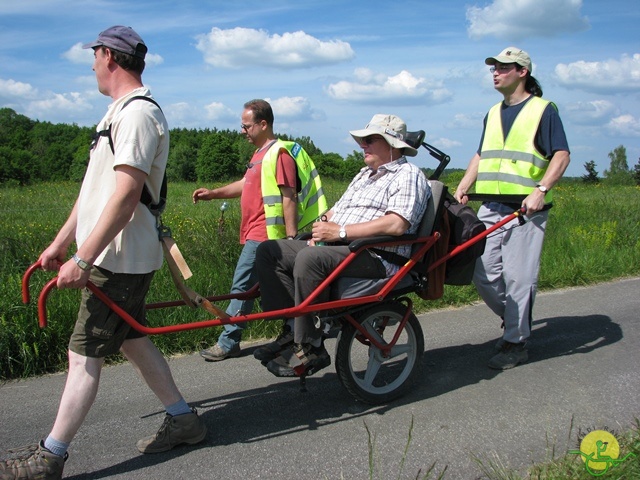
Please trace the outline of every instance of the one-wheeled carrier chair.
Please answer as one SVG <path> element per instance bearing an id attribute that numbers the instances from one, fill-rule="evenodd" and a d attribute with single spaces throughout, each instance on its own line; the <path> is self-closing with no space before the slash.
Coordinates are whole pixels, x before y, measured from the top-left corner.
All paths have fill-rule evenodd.
<path id="1" fill-rule="evenodd" d="M 442 282 L 443 275 L 438 274 L 450 259 L 484 239 L 491 233 L 511 221 L 521 216 L 521 212 L 515 212 L 504 220 L 453 249 L 447 244 L 448 234 L 444 235 L 445 200 L 448 196 L 447 187 L 437 179 L 448 163 L 450 158 L 439 150 L 425 143 L 423 131 L 407 133 L 407 142 L 416 148 L 423 147 L 440 162 L 430 180 L 432 193 L 417 234 L 398 236 L 381 236 L 353 241 L 349 245 L 351 253 L 318 287 L 307 299 L 298 306 L 279 310 L 227 317 L 218 307 L 212 310 L 221 313 L 211 319 L 160 327 L 142 326 L 90 282 L 86 286 L 134 329 L 148 335 L 163 334 L 258 320 L 290 318 L 312 312 L 316 317 L 317 323 L 327 335 L 337 332 L 337 341 L 334 359 L 336 371 L 342 384 L 356 399 L 371 404 L 382 404 L 398 398 L 410 390 L 420 376 L 424 344 L 422 328 L 413 310 L 413 303 L 409 294 L 417 292 L 423 293 L 433 286 L 437 289 L 442 285 L 430 285 L 429 282 Z M 344 268 L 367 249 L 410 243 L 412 247 L 411 256 L 391 278 L 376 280 L 340 277 Z M 51 291 L 56 285 L 57 277 L 46 283 L 39 295 L 38 306 L 39 324 L 43 329 L 47 323 L 46 300 Z M 260 297 L 259 284 L 244 293 L 211 296 L 200 300 L 209 305 L 234 298 L 243 299 Z M 31 274 L 41 266 L 35 262 L 24 274 L 22 285 L 24 303 L 30 302 L 29 285 Z M 147 304 L 147 309 L 172 308 L 190 303 L 184 300 Z M 317 296 L 326 289 L 331 289 L 331 301 L 316 303 Z M 301 371 L 300 375 L 302 386 L 309 372 Z"/>

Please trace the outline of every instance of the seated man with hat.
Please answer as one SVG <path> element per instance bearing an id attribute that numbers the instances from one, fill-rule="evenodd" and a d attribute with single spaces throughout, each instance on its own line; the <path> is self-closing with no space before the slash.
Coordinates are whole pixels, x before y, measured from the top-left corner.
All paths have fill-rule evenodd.
<path id="1" fill-rule="evenodd" d="M 406 143 L 406 123 L 395 115 L 376 114 L 364 129 L 349 132 L 364 151 L 365 167 L 354 177 L 344 194 L 322 220 L 313 224 L 311 241 L 287 240 L 271 240 L 260 244 L 256 254 L 256 265 L 264 311 L 288 308 L 298 305 L 351 253 L 347 244 L 356 239 L 382 235 L 399 235 L 415 233 L 425 211 L 430 192 L 428 181 L 420 169 L 407 161 L 407 156 L 417 156 L 417 150 Z M 277 376 L 294 376 L 303 372 L 310 374 L 330 364 L 330 358 L 323 344 L 322 333 L 314 324 L 313 315 L 307 314 L 294 319 L 294 341 L 286 345 L 274 343 L 257 350 L 254 355 L 265 363 L 269 371 Z M 343 276 L 375 279 L 389 277 L 396 273 L 399 267 L 386 261 L 374 252 L 358 256 L 344 271 Z M 398 255 L 408 257 L 411 253 L 409 244 L 384 248 Z M 318 302 L 328 301 L 329 291 L 320 294 Z"/>

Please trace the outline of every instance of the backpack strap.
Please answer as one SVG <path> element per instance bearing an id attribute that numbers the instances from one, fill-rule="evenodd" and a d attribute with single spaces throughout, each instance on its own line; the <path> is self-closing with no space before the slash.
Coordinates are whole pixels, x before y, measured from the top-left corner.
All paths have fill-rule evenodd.
<path id="1" fill-rule="evenodd" d="M 140 202 L 148 208 L 153 215 L 157 217 L 161 215 L 166 206 L 167 191 L 168 189 L 166 171 L 165 171 L 161 187 L 159 202 L 154 204 L 151 194 L 146 183 L 143 185 L 143 189 L 141 193 Z M 106 129 L 94 133 L 92 139 L 91 149 L 93 149 L 97 143 L 100 137 L 107 137 L 111 151 L 115 155 L 115 150 L 111 133 L 111 123 Z M 120 110 L 121 111 L 133 101 L 138 100 L 143 100 L 153 104 L 164 114 L 158 103 L 153 99 L 146 96 L 139 95 L 130 98 L 125 102 Z"/>
<path id="2" fill-rule="evenodd" d="M 166 170 L 165 170 L 161 187 L 159 202 L 154 205 L 153 200 L 146 183 L 144 185 L 141 195 L 140 202 L 148 208 L 155 217 L 159 216 L 164 210 L 166 206 L 167 190 L 167 181 Z M 125 102 L 121 109 L 122 110 L 133 101 L 137 100 L 141 100 L 149 102 L 153 104 L 164 114 L 159 104 L 153 99 L 147 96 L 134 96 Z M 109 141 L 113 153 L 114 151 L 111 137 L 109 133 Z"/>

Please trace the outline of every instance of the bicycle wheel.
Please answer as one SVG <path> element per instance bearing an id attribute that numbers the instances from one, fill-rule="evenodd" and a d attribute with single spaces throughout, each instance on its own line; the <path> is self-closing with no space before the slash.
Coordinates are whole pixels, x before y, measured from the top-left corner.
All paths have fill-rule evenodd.
<path id="1" fill-rule="evenodd" d="M 416 317 L 412 312 L 389 356 L 384 357 L 381 350 L 373 345 L 350 323 L 346 323 L 339 334 L 336 351 L 336 370 L 343 386 L 359 400 L 372 404 L 386 403 L 403 395 L 413 386 L 421 370 L 421 361 L 424 350 L 424 340 L 421 327 Z M 376 338 L 381 344 L 386 344 L 392 340 L 398 329 L 407 307 L 403 304 L 395 302 L 377 305 L 361 313 L 356 319 L 372 338 Z"/>

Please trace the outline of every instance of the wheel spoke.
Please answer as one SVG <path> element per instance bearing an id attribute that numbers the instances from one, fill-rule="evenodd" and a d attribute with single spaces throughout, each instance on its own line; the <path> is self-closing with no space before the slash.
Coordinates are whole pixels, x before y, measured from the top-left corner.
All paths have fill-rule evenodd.
<path id="1" fill-rule="evenodd" d="M 405 354 L 409 354 L 413 350 L 410 344 L 406 344 L 400 345 L 396 344 L 391 350 L 388 358 L 390 359 Z"/>
<path id="2" fill-rule="evenodd" d="M 375 379 L 380 369 L 382 362 L 378 360 L 375 351 L 375 347 L 369 347 L 369 359 L 367 365 L 367 367 L 363 381 L 366 386 L 372 386 Z"/>
<path id="3" fill-rule="evenodd" d="M 363 326 L 367 331 L 371 337 L 372 337 L 376 340 L 382 345 L 386 345 L 387 343 L 384 339 L 380 334 L 377 329 L 373 327 L 373 322 L 366 322 Z"/>

